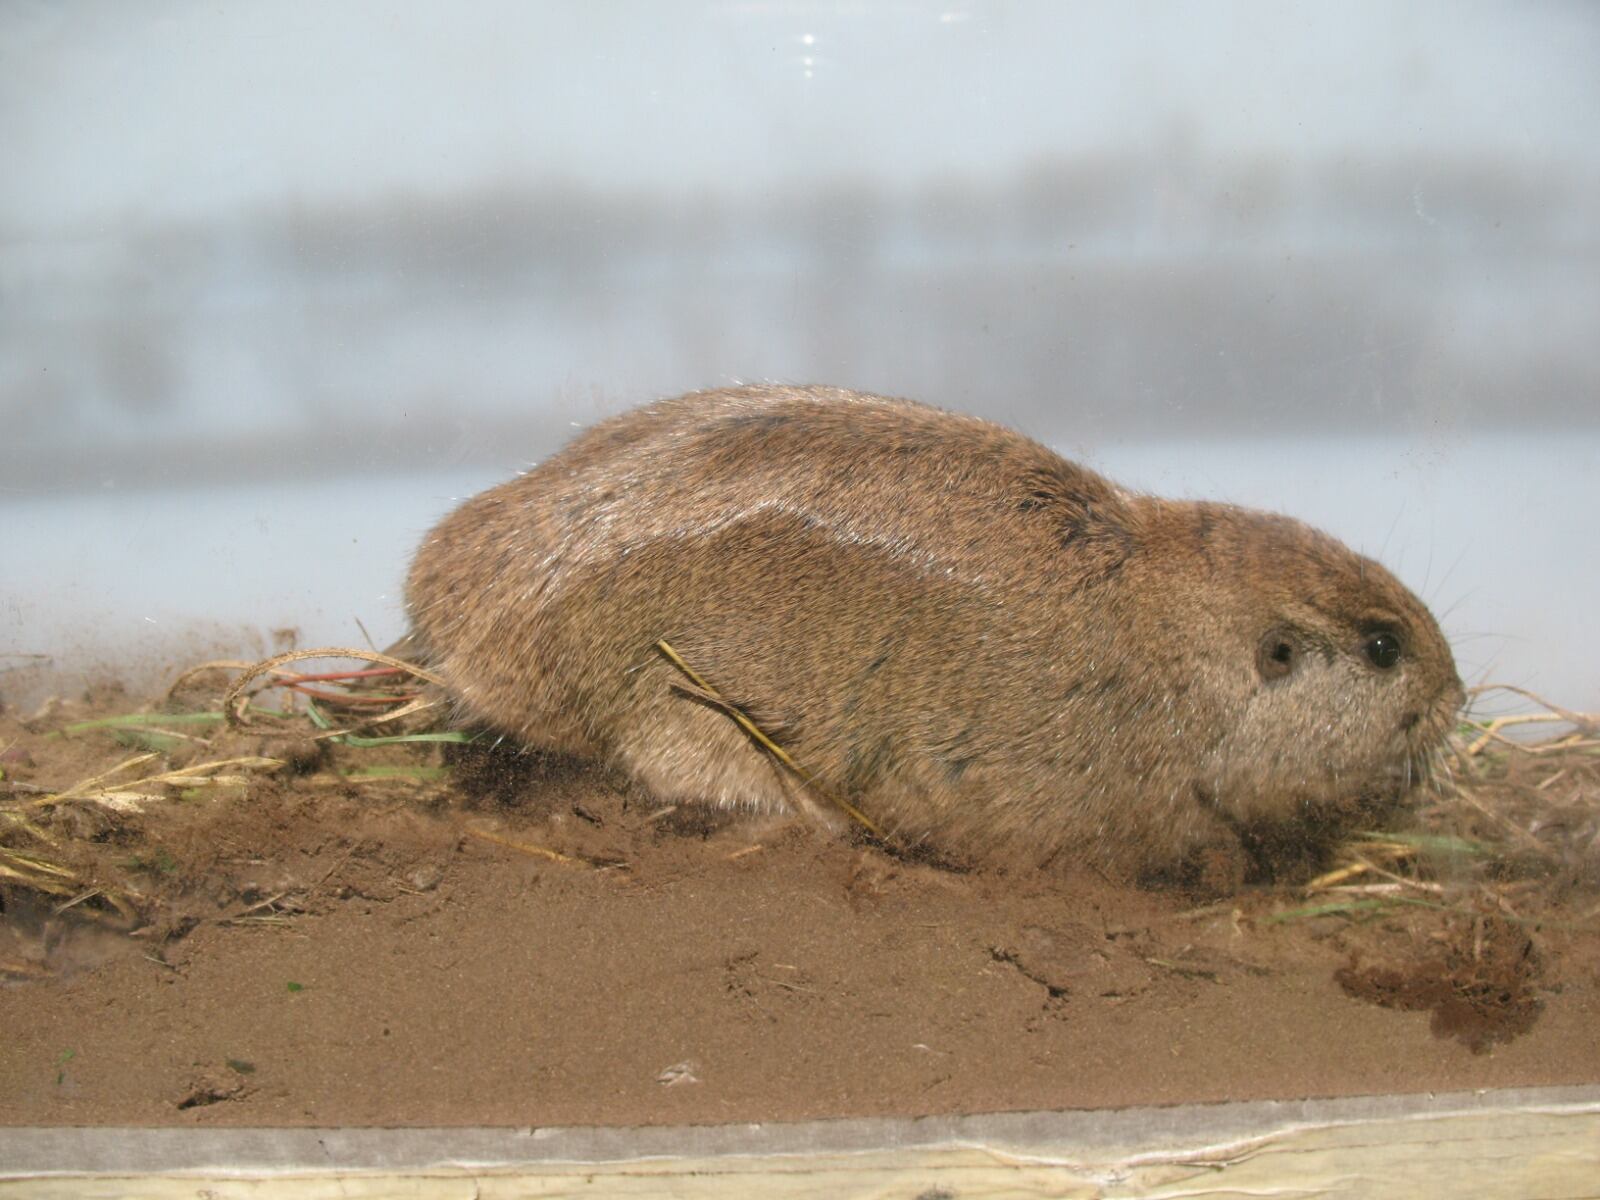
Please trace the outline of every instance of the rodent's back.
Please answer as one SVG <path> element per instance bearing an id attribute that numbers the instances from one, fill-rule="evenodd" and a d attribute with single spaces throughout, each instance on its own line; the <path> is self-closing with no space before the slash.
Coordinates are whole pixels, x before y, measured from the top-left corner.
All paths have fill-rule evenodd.
<path id="1" fill-rule="evenodd" d="M 468 502 L 430 537 L 430 544 L 467 537 L 497 560 L 483 563 L 485 580 L 503 565 L 498 554 L 527 555 L 531 521 L 553 557 L 551 586 L 559 587 L 567 568 L 658 539 L 705 533 L 765 510 L 803 515 L 843 538 L 925 555 L 931 560 L 995 569 L 994 521 L 1007 519 L 1006 506 L 1061 504 L 1119 506 L 1123 493 L 1098 475 L 1067 462 L 1030 439 L 992 423 L 907 401 L 823 388 L 746 387 L 666 399 L 599 424 L 540 466 Z M 1040 521 L 1016 522 L 1017 530 L 1049 533 Z M 430 586 L 425 557 L 418 560 L 422 592 Z M 456 554 L 451 571 L 477 565 Z"/>

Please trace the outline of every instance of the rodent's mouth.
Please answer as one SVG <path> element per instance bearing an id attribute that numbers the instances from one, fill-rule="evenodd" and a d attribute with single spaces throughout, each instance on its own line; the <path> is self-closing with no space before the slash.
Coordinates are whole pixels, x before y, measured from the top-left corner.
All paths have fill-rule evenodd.
<path id="1" fill-rule="evenodd" d="M 1405 713 L 1400 723 L 1400 759 L 1390 771 L 1388 782 L 1402 798 L 1423 787 L 1431 787 L 1443 768 L 1448 735 L 1454 727 L 1460 707 L 1460 692 L 1458 687 L 1455 692 L 1444 692 L 1429 710 Z"/>
<path id="2" fill-rule="evenodd" d="M 1410 755 L 1430 754 L 1442 747 L 1449 733 L 1455 726 L 1458 715 L 1465 701 L 1465 694 L 1459 682 L 1442 687 L 1430 704 L 1404 712 L 1399 720 L 1399 733 Z"/>

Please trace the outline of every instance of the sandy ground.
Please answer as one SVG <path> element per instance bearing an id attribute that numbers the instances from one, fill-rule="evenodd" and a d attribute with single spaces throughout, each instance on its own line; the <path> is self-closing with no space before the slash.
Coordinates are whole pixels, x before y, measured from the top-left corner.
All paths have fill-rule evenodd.
<path id="1" fill-rule="evenodd" d="M 29 717 L 0 712 L 0 843 L 70 872 L 51 893 L 18 882 L 40 870 L 0 856 L 0 1048 L 0 1122 L 12 1124 L 533 1125 L 688 1123 L 1069 1108 L 1600 1082 L 1600 944 L 1592 890 L 1547 891 L 1533 917 L 1471 892 L 1442 909 L 1415 904 L 1284 918 L 1315 902 L 1286 884 L 1218 899 L 1121 885 L 1088 874 L 962 871 L 827 837 L 803 825 L 662 813 L 615 781 L 565 764 L 433 746 L 328 749 L 199 727 L 157 753 L 126 728 L 72 728 L 98 714 L 131 712 L 136 701 L 110 691 Z M 143 752 L 156 755 L 119 779 L 228 756 L 272 754 L 291 766 L 241 770 L 240 783 L 208 788 L 171 785 L 136 810 L 42 799 Z"/>

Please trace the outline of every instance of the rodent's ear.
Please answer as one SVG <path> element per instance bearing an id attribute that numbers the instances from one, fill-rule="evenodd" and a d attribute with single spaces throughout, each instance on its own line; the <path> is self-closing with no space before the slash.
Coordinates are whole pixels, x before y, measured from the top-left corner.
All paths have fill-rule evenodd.
<path id="1" fill-rule="evenodd" d="M 1279 681 L 1292 675 L 1297 668 L 1303 655 L 1303 643 L 1294 630 L 1282 625 L 1268 630 L 1258 642 L 1256 657 L 1257 670 L 1263 680 L 1270 683 Z"/>

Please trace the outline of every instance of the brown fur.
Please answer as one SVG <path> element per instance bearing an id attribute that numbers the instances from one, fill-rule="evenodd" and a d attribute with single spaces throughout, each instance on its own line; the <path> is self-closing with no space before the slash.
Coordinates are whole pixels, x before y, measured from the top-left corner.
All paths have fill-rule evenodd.
<path id="1" fill-rule="evenodd" d="M 1295 520 L 1220 504 L 1179 502 L 1132 494 L 1018 434 L 973 417 L 833 388 L 735 388 L 665 400 L 597 425 L 544 464 L 463 504 L 427 537 L 412 567 L 407 596 L 415 637 L 466 718 L 524 743 L 619 764 L 663 800 L 775 809 L 792 806 L 795 783 L 723 713 L 679 689 L 683 677 L 652 647 L 663 638 L 819 779 L 902 839 L 991 858 L 1040 861 L 1062 852 L 1132 871 L 1171 862 L 1229 830 L 1295 822 L 1352 797 L 1402 793 L 1432 756 L 1463 698 L 1449 648 L 1426 608 L 1382 567 Z M 1402 661 L 1380 670 L 1362 650 L 1376 629 L 1401 639 Z M 1272 680 L 1261 640 L 1278 630 L 1293 647 L 1293 669 Z"/>

